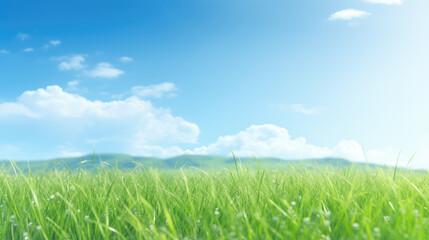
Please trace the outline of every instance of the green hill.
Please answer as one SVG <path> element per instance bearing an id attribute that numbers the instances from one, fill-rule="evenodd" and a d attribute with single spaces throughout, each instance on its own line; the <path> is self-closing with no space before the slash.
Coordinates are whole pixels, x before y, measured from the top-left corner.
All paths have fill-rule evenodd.
<path id="1" fill-rule="evenodd" d="M 64 158 L 59 158 L 47 160 L 27 161 L 16 161 L 16 166 L 23 172 L 28 172 L 29 168 L 32 172 L 52 170 L 62 170 L 66 169 L 75 171 L 79 169 L 92 170 L 106 168 L 110 169 L 131 170 L 137 168 L 157 168 L 163 170 L 176 170 L 182 168 L 199 168 L 208 171 L 235 168 L 235 160 L 231 157 L 210 156 L 202 155 L 183 155 L 165 159 L 150 157 L 144 157 L 132 156 L 121 154 L 101 154 L 97 155 L 88 155 L 80 157 Z M 257 159 L 248 157 L 246 158 L 236 158 L 236 161 L 243 167 L 247 167 L 255 169 L 259 166 L 269 169 L 278 170 L 294 167 L 298 167 L 302 166 L 308 169 L 319 168 L 317 167 L 328 166 L 343 168 L 354 164 L 346 159 L 336 158 L 308 159 L 300 160 L 287 160 L 276 158 L 263 158 Z M 13 168 L 10 161 L 0 161 L 0 167 L 14 171 L 19 171 Z M 357 166 L 375 167 L 377 165 L 369 164 L 356 163 Z"/>

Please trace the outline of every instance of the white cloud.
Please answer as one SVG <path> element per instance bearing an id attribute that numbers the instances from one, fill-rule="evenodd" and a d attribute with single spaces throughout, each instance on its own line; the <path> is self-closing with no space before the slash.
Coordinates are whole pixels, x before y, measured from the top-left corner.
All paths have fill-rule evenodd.
<path id="1" fill-rule="evenodd" d="M 274 125 L 266 124 L 264 125 L 252 125 L 244 131 L 239 132 L 235 135 L 220 136 L 217 141 L 207 146 L 194 149 L 195 154 L 219 154 L 223 155 L 228 154 L 232 149 L 238 156 L 251 156 L 253 153 L 255 156 L 276 157 L 287 159 L 294 159 L 327 157 L 331 154 L 331 150 L 326 147 L 320 147 L 306 143 L 305 138 L 299 137 L 301 138 L 292 139 L 286 129 Z"/>
<path id="2" fill-rule="evenodd" d="M 343 10 L 336 12 L 329 17 L 329 20 L 350 20 L 362 18 L 370 15 L 371 14 L 367 12 L 354 9 L 346 9 L 344 10 Z"/>
<path id="3" fill-rule="evenodd" d="M 125 56 L 124 56 L 120 58 L 119 57 L 119 61 L 125 63 L 133 62 L 135 60 L 133 58 Z"/>
<path id="4" fill-rule="evenodd" d="M 23 116 L 31 118 L 35 118 L 38 116 L 25 106 L 21 104 L 17 103 L 9 102 L 5 102 L 7 103 L 1 103 L 0 106 L 0 118 L 4 118 L 17 115 L 19 116 Z"/>
<path id="5" fill-rule="evenodd" d="M 366 0 L 366 2 L 377 4 L 383 4 L 392 5 L 397 4 L 395 5 L 400 5 L 404 2 L 401 0 Z"/>
<path id="6" fill-rule="evenodd" d="M 360 144 L 353 140 L 342 140 L 335 146 L 331 148 L 323 146 L 318 146 L 307 143 L 306 138 L 300 137 L 292 139 L 287 130 L 278 126 L 269 124 L 263 125 L 253 125 L 245 130 L 233 135 L 220 136 L 216 142 L 203 147 L 195 148 L 191 153 L 196 154 L 229 155 L 232 149 L 236 155 L 242 157 L 255 155 L 257 157 L 275 157 L 283 159 L 306 159 L 332 157 L 345 158 L 353 161 L 362 162 L 368 161 L 373 163 L 386 164 L 390 165 L 395 164 L 396 158 L 394 153 L 390 150 L 373 149 L 365 152 Z"/>
<path id="7" fill-rule="evenodd" d="M 30 35 L 23 33 L 18 33 L 17 38 L 21 39 L 23 41 L 29 38 L 30 36 Z"/>
<path id="8" fill-rule="evenodd" d="M 0 54 L 6 54 L 11 53 L 9 51 L 4 49 L 0 49 Z"/>
<path id="9" fill-rule="evenodd" d="M 58 66 L 60 70 L 79 70 L 85 67 L 83 64 L 85 60 L 85 57 L 82 55 L 74 55 L 70 56 L 63 56 L 55 59 L 60 62 Z"/>
<path id="10" fill-rule="evenodd" d="M 161 98 L 166 95 L 169 97 L 174 96 L 174 92 L 177 91 L 177 87 L 172 83 L 165 82 L 160 84 L 145 86 L 136 86 L 132 88 L 132 91 L 134 95 L 141 97 L 150 97 Z"/>
<path id="11" fill-rule="evenodd" d="M 105 62 L 101 62 L 96 65 L 95 68 L 85 73 L 90 77 L 107 78 L 115 78 L 123 74 L 124 72 L 121 70 L 113 67 L 113 65 L 109 63 Z"/>
<path id="12" fill-rule="evenodd" d="M 52 46 L 57 46 L 61 44 L 61 41 L 59 40 L 51 40 L 50 43 Z"/>
<path id="13" fill-rule="evenodd" d="M 59 86 L 50 86 L 34 91 L 26 91 L 13 102 L 0 103 L 0 120 L 14 122 L 17 118 L 25 125 L 31 123 L 38 129 L 49 124 L 50 134 L 58 134 L 58 141 L 63 141 L 70 138 L 68 135 L 64 136 L 62 132 L 67 129 L 73 129 L 67 133 L 77 137 L 79 142 L 83 142 L 87 139 L 109 139 L 119 144 L 125 144 L 128 152 L 133 153 L 143 153 L 148 152 L 155 146 L 176 152 L 178 148 L 171 144 L 195 143 L 200 132 L 198 126 L 172 114 L 168 109 L 154 107 L 151 102 L 142 100 L 135 96 L 130 97 L 124 100 L 108 101 L 89 100 L 79 95 L 66 92 Z M 164 151 L 163 155 L 169 155 Z M 151 152 L 155 154 L 155 149 Z"/>
<path id="14" fill-rule="evenodd" d="M 59 40 L 50 40 L 49 43 L 46 44 L 42 47 L 45 49 L 47 49 L 53 46 L 54 47 L 61 45 L 61 41 Z"/>
<path id="15" fill-rule="evenodd" d="M 32 52 L 35 50 L 32 48 L 26 48 L 21 51 L 25 52 Z"/>
<path id="16" fill-rule="evenodd" d="M 78 87 L 80 83 L 78 80 L 72 80 L 74 81 L 70 81 L 67 83 L 67 87 L 66 89 L 67 91 L 71 91 L 76 92 L 74 91 L 79 91 L 79 87 Z"/>
<path id="17" fill-rule="evenodd" d="M 321 113 L 323 109 L 321 108 L 306 108 L 301 104 L 292 104 L 291 106 L 294 111 L 305 114 L 310 115 L 316 114 L 320 114 Z"/>

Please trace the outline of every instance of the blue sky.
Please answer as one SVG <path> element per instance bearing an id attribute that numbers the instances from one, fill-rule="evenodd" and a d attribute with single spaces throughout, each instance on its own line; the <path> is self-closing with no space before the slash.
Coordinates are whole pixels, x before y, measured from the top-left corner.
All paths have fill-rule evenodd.
<path id="1" fill-rule="evenodd" d="M 76 156 L 90 152 L 94 144 L 97 152 L 110 152 L 167 157 L 186 153 L 227 155 L 231 149 L 243 156 L 249 155 L 294 158 L 337 156 L 359 161 L 394 164 L 400 151 L 403 166 L 416 150 L 413 167 L 429 167 L 429 93 L 429 27 L 429 2 L 425 0 L 263 1 L 105 1 L 0 1 L 0 159 L 36 159 L 65 156 Z"/>

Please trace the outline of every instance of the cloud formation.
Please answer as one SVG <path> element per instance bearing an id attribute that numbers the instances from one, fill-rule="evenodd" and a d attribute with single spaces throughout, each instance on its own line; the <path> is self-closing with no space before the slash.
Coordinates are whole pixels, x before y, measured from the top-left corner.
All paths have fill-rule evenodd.
<path id="1" fill-rule="evenodd" d="M 168 157 L 184 154 L 223 155 L 230 155 L 232 149 L 237 156 L 275 157 L 283 159 L 312 159 L 328 157 L 338 157 L 360 162 L 370 162 L 394 165 L 396 160 L 397 153 L 383 149 L 371 149 L 365 152 L 360 144 L 353 140 L 342 140 L 333 147 L 312 145 L 303 137 L 292 138 L 287 129 L 271 124 L 253 125 L 244 130 L 232 135 L 221 136 L 213 143 L 191 149 L 180 147 L 184 144 L 196 144 L 200 131 L 197 125 L 172 114 L 169 109 L 155 107 L 150 101 L 142 100 L 137 94 L 123 100 L 102 101 L 88 99 L 78 94 L 69 93 L 58 86 L 49 86 L 32 91 L 27 91 L 20 95 L 16 101 L 0 103 L 0 128 L 7 123 L 22 124 L 22 127 L 30 125 L 35 129 L 53 136 L 59 144 L 66 145 L 69 140 L 75 138 L 75 144 L 86 142 L 89 146 L 94 143 L 112 146 L 120 146 L 119 151 L 133 155 Z M 71 147 L 70 149 L 60 149 L 59 155 L 75 155 L 85 152 L 80 148 Z M 68 87 L 76 87 L 79 82 L 72 81 Z"/>
<path id="2" fill-rule="evenodd" d="M 59 40 L 50 40 L 49 43 L 46 44 L 42 47 L 45 49 L 47 49 L 51 47 L 55 47 L 61 45 L 61 41 Z"/>
<path id="3" fill-rule="evenodd" d="M 6 54 L 11 53 L 9 51 L 4 49 L 0 49 L 0 54 Z"/>
<path id="4" fill-rule="evenodd" d="M 58 64 L 59 70 L 63 70 L 67 71 L 72 70 L 79 70 L 84 68 L 86 66 L 82 64 L 85 62 L 85 57 L 82 55 L 74 55 L 70 56 L 63 56 L 55 59 L 61 62 Z"/>
<path id="5" fill-rule="evenodd" d="M 32 91 L 27 91 L 20 95 L 15 102 L 8 102 L 0 103 L 0 120 L 8 122 L 15 122 L 17 118 L 25 125 L 30 122 L 38 129 L 47 125 L 57 134 L 58 142 L 70 140 L 70 134 L 78 136 L 79 142 L 83 142 L 87 139 L 108 139 L 103 140 L 125 145 L 128 153 L 155 153 L 156 149 L 166 149 L 163 154 L 168 155 L 167 151 L 178 152 L 178 148 L 173 145 L 187 143 L 196 143 L 200 131 L 197 125 L 171 114 L 170 110 L 153 106 L 151 102 L 142 100 L 135 96 L 130 97 L 124 100 L 110 101 L 89 100 L 77 94 L 68 93 L 58 86 L 50 86 Z M 73 129 L 73 131 L 64 133 L 63 129 Z"/>
<path id="6" fill-rule="evenodd" d="M 396 5 L 401 5 L 403 3 L 402 0 L 366 0 L 366 2 L 377 4 Z"/>
<path id="7" fill-rule="evenodd" d="M 133 62 L 135 60 L 133 58 L 125 56 L 124 56 L 120 58 L 119 57 L 119 61 L 125 63 Z"/>
<path id="8" fill-rule="evenodd" d="M 145 98 L 148 97 L 163 98 L 161 97 L 166 96 L 170 97 L 175 96 L 174 92 L 178 90 L 175 84 L 173 83 L 165 82 L 167 83 L 155 84 L 157 85 L 141 86 L 136 86 L 132 88 L 132 91 L 134 95 Z"/>
<path id="9" fill-rule="evenodd" d="M 347 9 L 343 10 L 336 12 L 329 17 L 329 20 L 333 21 L 334 20 L 345 20 L 345 21 L 362 18 L 370 15 L 371 14 L 367 12 L 354 9 Z"/>
<path id="10" fill-rule="evenodd" d="M 233 135 L 228 135 L 219 137 L 216 142 L 202 147 L 197 148 L 192 151 L 193 154 L 228 155 L 232 149 L 236 155 L 244 157 L 254 155 L 258 157 L 275 157 L 283 159 L 305 159 L 333 157 L 345 158 L 354 161 L 363 162 L 367 161 L 378 163 L 388 163 L 392 164 L 396 160 L 395 155 L 387 151 L 374 149 L 365 153 L 361 145 L 353 140 L 342 140 L 337 145 L 332 148 L 322 146 L 318 146 L 307 143 L 306 139 L 302 137 L 292 138 L 286 129 L 272 124 L 266 124 L 262 125 L 253 125 L 245 130 Z"/>
<path id="11" fill-rule="evenodd" d="M 122 70 L 118 69 L 113 67 L 113 65 L 107 62 L 103 62 L 99 63 L 91 70 L 85 73 L 90 77 L 105 78 L 116 78 L 124 73 Z"/>

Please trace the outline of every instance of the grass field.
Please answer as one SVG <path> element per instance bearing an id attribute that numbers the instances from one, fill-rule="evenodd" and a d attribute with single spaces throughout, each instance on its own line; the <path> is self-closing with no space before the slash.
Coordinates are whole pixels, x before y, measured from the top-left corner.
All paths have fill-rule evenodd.
<path id="1" fill-rule="evenodd" d="M 0 181 L 0 239 L 229 239 L 426 239 L 429 235 L 428 207 L 429 195 L 429 174 L 402 170 L 394 173 L 391 169 L 367 169 L 352 167 L 343 168 L 323 167 L 310 170 L 298 167 L 280 170 L 251 169 L 241 165 L 229 170 L 207 172 L 194 168 L 167 172 L 154 169 L 127 171 L 104 170 L 88 171 L 57 171 L 23 174 L 2 170 Z"/>

